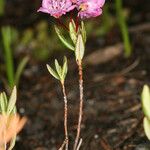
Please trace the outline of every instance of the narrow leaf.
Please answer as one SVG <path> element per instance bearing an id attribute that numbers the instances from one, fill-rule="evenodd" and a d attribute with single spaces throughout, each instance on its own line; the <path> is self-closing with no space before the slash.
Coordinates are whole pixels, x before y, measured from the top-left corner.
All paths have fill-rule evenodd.
<path id="1" fill-rule="evenodd" d="M 13 89 L 12 93 L 10 97 L 7 109 L 7 114 L 9 115 L 11 113 L 15 106 L 17 98 L 17 92 L 16 85 Z"/>
<path id="2" fill-rule="evenodd" d="M 150 122 L 145 116 L 143 123 L 145 133 L 148 139 L 150 140 Z"/>
<path id="3" fill-rule="evenodd" d="M 62 69 L 57 60 L 56 58 L 55 60 L 55 64 L 56 70 L 60 78 L 61 78 L 62 74 Z"/>
<path id="4" fill-rule="evenodd" d="M 74 46 L 69 43 L 65 38 L 60 31 L 57 26 L 55 26 L 55 30 L 59 38 L 64 45 L 71 50 L 74 51 Z"/>
<path id="5" fill-rule="evenodd" d="M 1 113 L 4 114 L 6 113 L 7 106 L 5 102 L 5 98 L 4 93 L 1 93 L 0 96 L 0 103 L 1 109 Z"/>
<path id="6" fill-rule="evenodd" d="M 8 104 L 8 100 L 5 92 L 3 92 L 3 98 L 5 102 L 5 106 L 6 108 Z"/>
<path id="7" fill-rule="evenodd" d="M 87 38 L 85 26 L 83 20 L 81 23 L 81 32 L 83 39 L 84 43 L 86 43 Z"/>
<path id="8" fill-rule="evenodd" d="M 2 33 L 2 40 L 4 47 L 4 54 L 5 62 L 7 63 L 5 63 L 7 75 L 9 86 L 12 88 L 14 85 L 14 66 L 13 57 L 13 53 L 11 48 L 12 38 L 12 31 L 11 27 L 7 26 L 6 27 L 2 27 L 1 31 Z"/>
<path id="9" fill-rule="evenodd" d="M 146 117 L 150 120 L 150 91 L 148 86 L 146 84 L 143 89 L 142 96 L 142 105 L 143 111 Z"/>
<path id="10" fill-rule="evenodd" d="M 81 61 L 84 55 L 85 47 L 82 35 L 80 34 L 79 33 L 77 40 L 77 41 L 75 49 L 75 53 L 76 59 L 77 61 Z"/>
<path id="11" fill-rule="evenodd" d="M 49 72 L 53 77 L 59 80 L 60 80 L 59 76 L 48 64 L 46 65 Z"/>
<path id="12" fill-rule="evenodd" d="M 4 101 L 3 98 L 3 94 L 1 92 L 0 97 L 0 111 L 3 115 L 5 111 Z"/>
<path id="13" fill-rule="evenodd" d="M 15 75 L 15 84 L 18 85 L 19 83 L 20 77 L 25 67 L 26 66 L 29 59 L 29 57 L 24 57 L 21 62 L 20 62 Z"/>
<path id="14" fill-rule="evenodd" d="M 69 24 L 69 33 L 72 40 L 74 44 L 76 43 L 77 39 L 76 26 L 74 20 L 72 20 Z"/>
<path id="15" fill-rule="evenodd" d="M 62 75 L 64 81 L 67 74 L 68 68 L 67 59 L 68 58 L 64 57 L 64 62 L 63 64 Z"/>

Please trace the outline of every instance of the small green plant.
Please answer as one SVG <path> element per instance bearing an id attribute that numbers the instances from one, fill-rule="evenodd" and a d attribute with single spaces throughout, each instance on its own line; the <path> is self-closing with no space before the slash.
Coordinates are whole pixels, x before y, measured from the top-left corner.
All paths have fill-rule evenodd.
<path id="1" fill-rule="evenodd" d="M 1 32 L 2 30 L 2 37 L 4 50 L 4 54 L 6 70 L 8 82 L 10 88 L 11 88 L 15 85 L 18 85 L 19 83 L 20 77 L 27 63 L 29 58 L 28 57 L 24 57 L 19 64 L 15 74 L 14 67 L 13 52 L 11 48 L 12 43 L 13 39 L 13 29 L 11 27 L 7 26 L 8 27 L 2 27 Z"/>
<path id="2" fill-rule="evenodd" d="M 17 95 L 17 91 L 15 86 L 13 89 L 10 97 L 8 101 L 8 98 L 5 92 L 2 92 L 0 95 L 0 149 L 4 150 L 9 149 L 7 150 L 12 150 L 15 145 L 16 140 L 16 136 L 19 131 L 21 130 L 24 125 L 26 121 L 26 119 L 24 118 L 20 120 L 20 118 L 17 114 L 16 105 Z M 7 147 L 7 143 L 10 142 L 9 145 L 8 149 Z"/>
<path id="3" fill-rule="evenodd" d="M 125 57 L 129 57 L 131 55 L 132 51 L 132 49 L 129 36 L 128 29 L 125 18 L 123 12 L 122 4 L 122 0 L 116 0 L 115 3 L 116 7 L 116 11 L 119 25 L 121 30 L 124 43 L 125 51 Z"/>
<path id="4" fill-rule="evenodd" d="M 142 96 L 142 106 L 145 117 L 144 116 L 143 124 L 145 133 L 148 139 L 150 140 L 150 90 L 148 86 L 149 85 L 145 85 L 143 89 Z"/>
<path id="5" fill-rule="evenodd" d="M 53 70 L 48 64 L 47 67 L 47 68 L 50 74 L 55 78 L 60 81 L 62 89 L 64 100 L 64 125 L 65 139 L 61 147 L 59 148 L 62 149 L 63 149 L 64 145 L 66 146 L 66 149 L 68 149 L 68 126 L 67 122 L 68 114 L 68 104 L 67 104 L 68 102 L 66 92 L 65 84 L 65 80 L 67 73 L 68 70 L 67 59 L 68 58 L 64 57 L 63 66 L 61 67 L 56 59 L 55 60 L 55 68 L 57 69 Z"/>

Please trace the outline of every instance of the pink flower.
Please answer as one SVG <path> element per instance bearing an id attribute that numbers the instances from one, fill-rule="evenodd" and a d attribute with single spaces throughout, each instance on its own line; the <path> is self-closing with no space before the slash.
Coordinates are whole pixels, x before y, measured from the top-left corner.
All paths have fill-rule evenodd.
<path id="1" fill-rule="evenodd" d="M 102 8 L 105 2 L 105 0 L 73 0 L 71 1 L 76 2 L 77 6 L 77 8 L 79 11 L 78 15 L 83 19 L 84 18 L 96 17 L 102 14 Z"/>
<path id="2" fill-rule="evenodd" d="M 74 9 L 75 7 L 75 5 L 73 5 L 71 0 L 43 0 L 42 3 L 42 8 L 41 6 L 39 10 L 38 11 L 38 12 L 42 12 L 47 13 L 56 18 L 58 18 L 70 11 Z"/>

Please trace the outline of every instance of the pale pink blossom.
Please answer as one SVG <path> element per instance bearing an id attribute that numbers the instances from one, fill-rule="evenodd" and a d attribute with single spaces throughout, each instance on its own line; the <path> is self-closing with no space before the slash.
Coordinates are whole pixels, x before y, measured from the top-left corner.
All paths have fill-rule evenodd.
<path id="1" fill-rule="evenodd" d="M 58 18 L 70 11 L 74 9 L 75 7 L 75 5 L 73 5 L 71 0 L 43 0 L 42 3 L 42 8 L 41 6 L 39 10 L 38 11 L 38 12 L 42 12 L 47 13 L 56 18 Z"/>
<path id="2" fill-rule="evenodd" d="M 71 0 L 77 4 L 77 9 L 79 10 L 78 14 L 82 19 L 85 18 L 96 17 L 102 14 L 102 8 L 105 2 L 105 0 Z"/>

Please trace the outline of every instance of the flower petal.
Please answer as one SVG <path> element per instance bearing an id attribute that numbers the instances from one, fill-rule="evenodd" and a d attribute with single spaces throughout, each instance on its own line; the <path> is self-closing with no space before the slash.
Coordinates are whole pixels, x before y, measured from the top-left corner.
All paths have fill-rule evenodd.
<path id="1" fill-rule="evenodd" d="M 38 12 L 41 12 L 50 14 L 49 10 L 45 8 L 41 7 L 38 9 Z"/>

